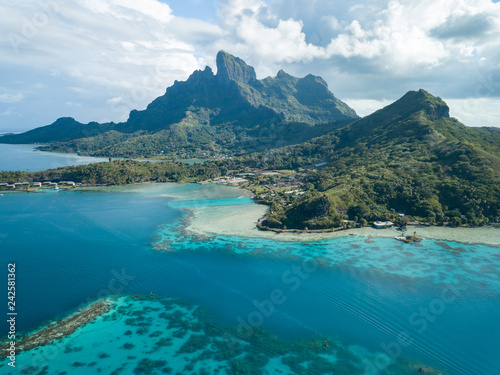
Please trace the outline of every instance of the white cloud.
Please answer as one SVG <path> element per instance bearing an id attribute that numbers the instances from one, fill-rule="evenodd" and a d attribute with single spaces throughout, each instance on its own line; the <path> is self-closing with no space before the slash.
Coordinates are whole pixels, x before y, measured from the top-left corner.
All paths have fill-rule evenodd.
<path id="1" fill-rule="evenodd" d="M 445 99 L 450 108 L 450 116 L 455 117 L 464 124 L 468 126 L 489 126 L 500 127 L 500 99 L 494 98 L 468 98 L 464 99 Z"/>
<path id="2" fill-rule="evenodd" d="M 167 4 L 152 0 L 146 0 L 139 3 L 131 0 L 80 0 L 59 6 L 51 14 L 46 13 L 48 21 L 38 27 L 31 19 L 44 12 L 36 0 L 28 0 L 33 10 L 27 16 L 25 6 L 0 5 L 0 22 L 11 26 L 6 34 L 17 35 L 24 41 L 20 45 L 4 44 L 0 49 L 0 62 L 31 67 L 36 60 L 39 69 L 47 69 L 52 75 L 75 78 L 82 82 L 100 83 L 104 86 L 126 87 L 135 86 L 147 70 L 159 65 L 165 68 L 164 60 L 171 60 L 173 56 L 180 63 L 173 67 L 173 78 L 178 78 L 181 71 L 185 77 L 203 64 L 194 55 L 194 47 L 189 43 L 184 42 L 182 38 L 196 40 L 196 35 L 201 35 L 204 25 L 212 35 L 215 26 L 198 21 L 194 38 L 186 24 L 179 36 L 171 23 L 176 20 Z M 35 25 L 32 34 L 25 33 L 24 22 Z M 7 18 L 17 20 L 17 23 L 7 22 Z M 164 87 L 174 80 L 166 80 Z"/>
<path id="3" fill-rule="evenodd" d="M 130 110 L 143 108 L 176 80 L 185 80 L 195 69 L 202 69 L 207 63 L 215 68 L 215 55 L 220 48 L 240 57 L 255 67 L 258 76 L 273 75 L 281 68 L 294 75 L 303 76 L 309 73 L 323 76 L 337 96 L 344 98 L 362 115 L 376 108 L 382 98 L 400 98 L 406 91 L 423 88 L 440 97 L 463 98 L 500 97 L 500 4 L 487 0 L 360 0 L 354 5 L 346 1 L 274 0 L 222 0 L 218 3 L 217 20 L 178 17 L 165 2 L 154 0 L 77 0 L 70 2 L 25 0 L 17 3 L 0 3 L 0 65 L 10 70 L 0 78 L 0 85 L 14 89 L 0 92 L 0 101 L 17 101 L 23 114 L 31 113 L 35 127 L 42 111 L 51 120 L 63 115 L 75 117 L 82 122 L 110 118 L 115 121 L 126 119 Z M 65 102 L 81 103 L 82 107 L 68 106 Z M 20 78 L 25 82 L 14 85 Z M 32 109 L 39 105 L 38 114 Z"/>
<path id="4" fill-rule="evenodd" d="M 107 103 L 113 105 L 125 103 L 124 99 L 121 97 L 114 97 L 107 100 Z"/>
<path id="5" fill-rule="evenodd" d="M 21 92 L 14 93 L 10 90 L 4 88 L 0 88 L 0 102 L 7 103 L 15 103 L 20 102 L 24 100 L 24 96 Z"/>
<path id="6" fill-rule="evenodd" d="M 357 114 L 362 117 L 369 115 L 380 109 L 381 109 L 390 104 L 395 100 L 383 100 L 361 99 L 343 99 L 343 101 L 356 111 Z"/>
<path id="7" fill-rule="evenodd" d="M 444 99 L 450 109 L 450 116 L 454 117 L 467 126 L 477 127 L 478 126 L 487 126 L 500 127 L 500 99 L 492 98 L 468 98 L 464 99 Z M 371 114 L 378 110 L 383 108 L 389 105 L 399 98 L 388 100 L 352 99 L 344 99 L 343 101 L 353 108 L 359 116 L 363 117 Z"/>
<path id="8" fill-rule="evenodd" d="M 337 2 L 322 3 L 314 2 L 272 0 L 268 4 L 262 1 L 226 1 L 222 2 L 218 13 L 220 26 L 227 32 L 225 37 L 216 42 L 216 46 L 247 56 L 257 64 L 270 66 L 315 60 L 328 60 L 340 57 L 346 59 L 364 59 L 363 68 L 398 76 L 413 75 L 425 68 L 430 70 L 460 59 L 470 61 L 474 54 L 492 43 L 498 46 L 499 41 L 458 38 L 453 39 L 436 37 L 436 29 L 451 23 L 455 32 L 462 33 L 473 30 L 476 23 L 487 13 L 488 29 L 500 31 L 500 7 L 489 0 L 463 0 L 459 2 L 448 0 L 417 1 L 402 0 L 376 1 L 351 7 L 343 14 L 336 14 L 336 9 L 343 7 Z M 459 30 L 455 19 L 468 20 L 469 26 L 464 30 Z M 357 61 L 354 65 L 345 64 L 346 69 L 354 70 L 360 66 Z M 316 29 L 309 38 L 304 29 L 312 30 L 312 24 Z M 310 43 L 308 39 L 314 39 L 318 44 Z M 324 38 L 330 34 L 330 40 L 326 42 Z M 307 19 L 308 25 L 302 20 Z"/>
<path id="9" fill-rule="evenodd" d="M 81 87 L 76 87 L 72 86 L 74 87 L 69 87 L 70 90 L 76 93 L 89 93 L 89 91 Z"/>
<path id="10" fill-rule="evenodd" d="M 9 108 L 0 114 L 0 115 L 5 117 L 15 115 L 16 113 L 15 114 L 15 109 L 11 107 L 12 108 Z"/>

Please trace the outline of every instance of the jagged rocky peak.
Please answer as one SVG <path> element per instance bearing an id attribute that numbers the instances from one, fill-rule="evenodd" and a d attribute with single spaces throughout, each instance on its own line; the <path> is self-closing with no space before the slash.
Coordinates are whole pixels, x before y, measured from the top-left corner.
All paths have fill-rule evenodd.
<path id="1" fill-rule="evenodd" d="M 292 76 L 287 73 L 282 69 L 278 71 L 276 78 L 281 79 L 286 79 L 293 78 Z"/>
<path id="2" fill-rule="evenodd" d="M 328 87 L 328 85 L 327 83 L 322 77 L 313 75 L 311 74 L 309 74 L 303 78 L 302 77 L 302 81 L 307 82 L 313 83 L 317 83 L 326 87 Z"/>
<path id="3" fill-rule="evenodd" d="M 408 91 L 405 95 L 395 102 L 367 117 L 370 117 L 383 115 L 387 113 L 391 113 L 391 116 L 405 117 L 419 113 L 424 114 L 429 120 L 434 121 L 441 118 L 449 118 L 449 106 L 440 98 L 434 96 L 422 89 L 415 91 Z"/>
<path id="4" fill-rule="evenodd" d="M 428 114 L 434 116 L 435 118 L 446 117 L 450 117 L 449 112 L 450 110 L 446 102 L 445 102 L 439 97 L 435 97 L 421 88 L 418 92 L 419 95 L 426 98 L 426 99 L 430 104 Z"/>
<path id="5" fill-rule="evenodd" d="M 253 80 L 256 80 L 256 74 L 254 68 L 248 65 L 241 59 L 237 57 L 233 56 L 228 53 L 224 51 L 219 51 L 216 58 L 217 70 L 217 78 L 222 82 L 227 82 L 232 80 L 244 83 L 248 83 Z"/>
<path id="6" fill-rule="evenodd" d="M 426 112 L 427 116 L 432 120 L 444 117 L 449 117 L 449 108 L 447 104 L 440 97 L 436 97 L 421 88 L 419 91 L 411 91 L 406 94 L 402 99 L 406 97 Z"/>
<path id="7" fill-rule="evenodd" d="M 200 83 L 205 81 L 210 80 L 214 77 L 212 70 L 209 66 L 206 66 L 204 70 L 198 70 L 194 71 L 188 79 L 189 82 L 194 83 Z"/>
<path id="8" fill-rule="evenodd" d="M 420 104 L 427 115 L 428 119 L 435 120 L 442 117 L 450 117 L 450 109 L 443 99 L 439 97 L 433 96 L 426 91 L 421 89 L 417 91 L 411 91 L 406 95 L 411 94 L 412 98 L 415 102 Z"/>
<path id="9" fill-rule="evenodd" d="M 309 74 L 303 78 L 298 80 L 297 87 L 306 90 L 310 90 L 317 94 L 321 93 L 325 95 L 329 92 L 328 85 L 326 81 L 323 78 Z"/>

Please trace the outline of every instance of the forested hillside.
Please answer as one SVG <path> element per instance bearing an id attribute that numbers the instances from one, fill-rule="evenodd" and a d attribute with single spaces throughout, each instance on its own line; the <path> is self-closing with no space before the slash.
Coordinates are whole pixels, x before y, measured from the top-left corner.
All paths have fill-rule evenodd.
<path id="1" fill-rule="evenodd" d="M 450 117 L 446 103 L 424 91 L 410 92 L 393 104 L 330 134 L 262 156 L 254 155 L 264 167 L 274 169 L 294 169 L 313 165 L 303 180 L 309 187 L 307 194 L 285 206 L 275 204 L 264 224 L 273 227 L 304 228 L 324 228 L 341 225 L 343 220 L 348 218 L 357 222 L 399 218 L 398 213 L 415 216 L 432 224 L 446 222 L 476 224 L 491 222 L 500 222 L 500 132 L 486 128 L 469 128 Z M 319 168 L 314 168 L 315 163 L 327 163 Z"/>
<path id="2" fill-rule="evenodd" d="M 70 152 L 95 156 L 130 157 L 214 157 L 220 155 L 236 155 L 267 150 L 305 141 L 314 137 L 326 134 L 358 118 L 354 110 L 335 97 L 321 77 L 310 75 L 299 79 L 280 71 L 277 76 L 258 80 L 255 71 L 242 60 L 221 50 L 217 56 L 217 75 L 208 67 L 194 72 L 186 81 L 174 83 L 163 96 L 157 98 L 142 111 L 132 110 L 125 123 L 83 124 L 71 118 L 62 118 L 50 125 L 34 129 L 25 133 L 0 137 L 0 143 L 20 143 L 49 144 L 40 149 L 49 151 Z"/>

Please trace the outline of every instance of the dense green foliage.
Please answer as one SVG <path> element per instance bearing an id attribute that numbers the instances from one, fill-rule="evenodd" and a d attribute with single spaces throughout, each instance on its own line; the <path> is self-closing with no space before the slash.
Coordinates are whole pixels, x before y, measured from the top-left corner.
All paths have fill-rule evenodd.
<path id="1" fill-rule="evenodd" d="M 456 225 L 465 224 L 476 225 L 491 222 L 500 222 L 500 159 L 497 155 L 500 149 L 500 142 L 484 139 L 484 132 L 493 132 L 489 130 L 468 128 L 448 116 L 448 108 L 442 100 L 421 91 L 409 93 L 399 101 L 388 107 L 330 134 L 293 147 L 287 147 L 264 156 L 252 155 L 254 161 L 266 168 L 279 169 L 293 169 L 321 162 L 328 163 L 320 168 L 314 168 L 304 177 L 304 182 L 314 184 L 312 191 L 286 206 L 275 206 L 268 216 L 267 226 L 276 227 L 319 229 L 341 224 L 342 219 L 354 220 L 359 223 L 377 220 L 396 220 L 400 212 L 434 224 L 449 223 Z"/>
<path id="2" fill-rule="evenodd" d="M 84 155 L 123 157 L 196 157 L 224 155 L 240 155 L 245 153 L 262 151 L 297 143 L 325 134 L 358 118 L 355 112 L 331 93 L 323 79 L 312 75 L 299 79 L 280 71 L 276 77 L 257 80 L 254 69 L 238 58 L 221 51 L 217 56 L 217 75 L 208 67 L 203 71 L 196 71 L 184 82 L 175 82 L 163 96 L 157 98 L 143 111 L 132 110 L 127 122 L 102 124 L 92 123 L 84 125 L 71 118 L 61 118 L 51 125 L 35 129 L 22 134 L 0 137 L 0 143 L 37 143 L 50 144 L 42 150 L 66 152 L 77 152 Z"/>
<path id="3" fill-rule="evenodd" d="M 257 126 L 251 128 L 239 126 L 224 127 L 198 126 L 173 126 L 169 129 L 163 130 L 153 134 L 138 132 L 128 135 L 112 131 L 95 137 L 78 139 L 70 142 L 55 143 L 40 149 L 46 151 L 71 152 L 81 153 L 94 156 L 102 156 L 117 155 L 131 158 L 155 156 L 190 158 L 240 155 L 253 152 L 262 152 L 278 147 L 300 143 L 313 137 L 325 134 L 342 126 L 350 121 L 338 122 L 313 125 L 302 123 L 281 122 L 272 124 L 265 128 Z"/>
<path id="4" fill-rule="evenodd" d="M 300 80 L 280 71 L 277 77 L 256 80 L 254 70 L 239 59 L 222 52 L 217 57 L 218 73 L 214 76 L 209 68 L 196 72 L 185 82 L 177 82 L 143 111 L 132 111 L 129 120 L 122 124 L 91 124 L 89 134 L 78 133 L 83 125 L 67 119 L 59 120 L 54 129 L 60 131 L 58 142 L 52 142 L 48 150 L 73 151 L 102 156 L 118 155 L 128 157 L 151 156 L 213 157 L 239 156 L 192 166 L 175 162 L 145 163 L 122 161 L 63 168 L 36 173 L 0 172 L 0 182 L 40 181 L 47 180 L 57 181 L 68 180 L 90 184 L 123 184 L 150 181 L 167 182 L 206 180 L 232 173 L 237 174 L 254 170 L 250 185 L 256 192 L 267 191 L 257 200 L 271 207 L 262 225 L 272 228 L 322 229 L 346 225 L 346 219 L 361 225 L 377 220 L 389 220 L 404 224 L 405 220 L 420 220 L 431 224 L 474 225 L 500 222 L 500 131 L 495 128 L 469 128 L 449 116 L 449 109 L 445 102 L 424 91 L 410 92 L 394 103 L 362 119 L 354 120 L 354 112 L 330 93 L 321 78 L 310 75 Z M 283 178 L 283 191 L 279 190 L 278 178 L 258 174 L 264 170 L 285 170 L 294 174 L 294 178 Z M 47 127 L 32 130 L 46 140 L 52 128 Z M 300 194 L 284 190 L 295 189 L 300 185 Z M 30 135 L 26 133 L 13 139 L 24 139 Z M 76 139 L 71 138 L 76 134 L 83 135 Z"/>
<path id="5" fill-rule="evenodd" d="M 219 177 L 221 173 L 225 174 L 227 170 L 217 162 L 206 162 L 203 164 L 195 164 L 191 165 L 179 162 L 140 162 L 129 160 L 118 160 L 110 162 L 104 162 L 85 165 L 58 168 L 39 172 L 16 172 L 10 171 L 4 172 L 0 172 L 0 182 L 43 181 L 50 181 L 54 182 L 65 181 L 73 181 L 73 182 L 93 185 L 98 184 L 121 185 L 125 184 L 147 182 L 191 182 Z"/>

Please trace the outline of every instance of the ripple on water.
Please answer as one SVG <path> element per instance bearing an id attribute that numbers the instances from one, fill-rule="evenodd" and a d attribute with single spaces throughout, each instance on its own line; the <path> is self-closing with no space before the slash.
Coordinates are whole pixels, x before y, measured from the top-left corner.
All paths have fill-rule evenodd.
<path id="1" fill-rule="evenodd" d="M 202 307 L 188 304 L 178 299 L 149 296 L 123 296 L 114 301 L 114 307 L 95 321 L 78 329 L 75 333 L 51 344 L 21 353 L 17 358 L 22 374 L 56 373 L 81 374 L 95 373 L 116 374 L 153 374 L 157 373 L 208 374 L 324 374 L 328 373 L 343 374 L 377 374 L 382 369 L 384 373 L 409 373 L 417 368 L 417 363 L 405 358 L 393 360 L 386 354 L 369 350 L 361 346 L 347 343 L 336 337 L 320 336 L 289 340 L 282 339 L 261 328 L 245 330 L 216 323 Z M 428 368 L 426 374 L 439 374 L 435 370 Z"/>

